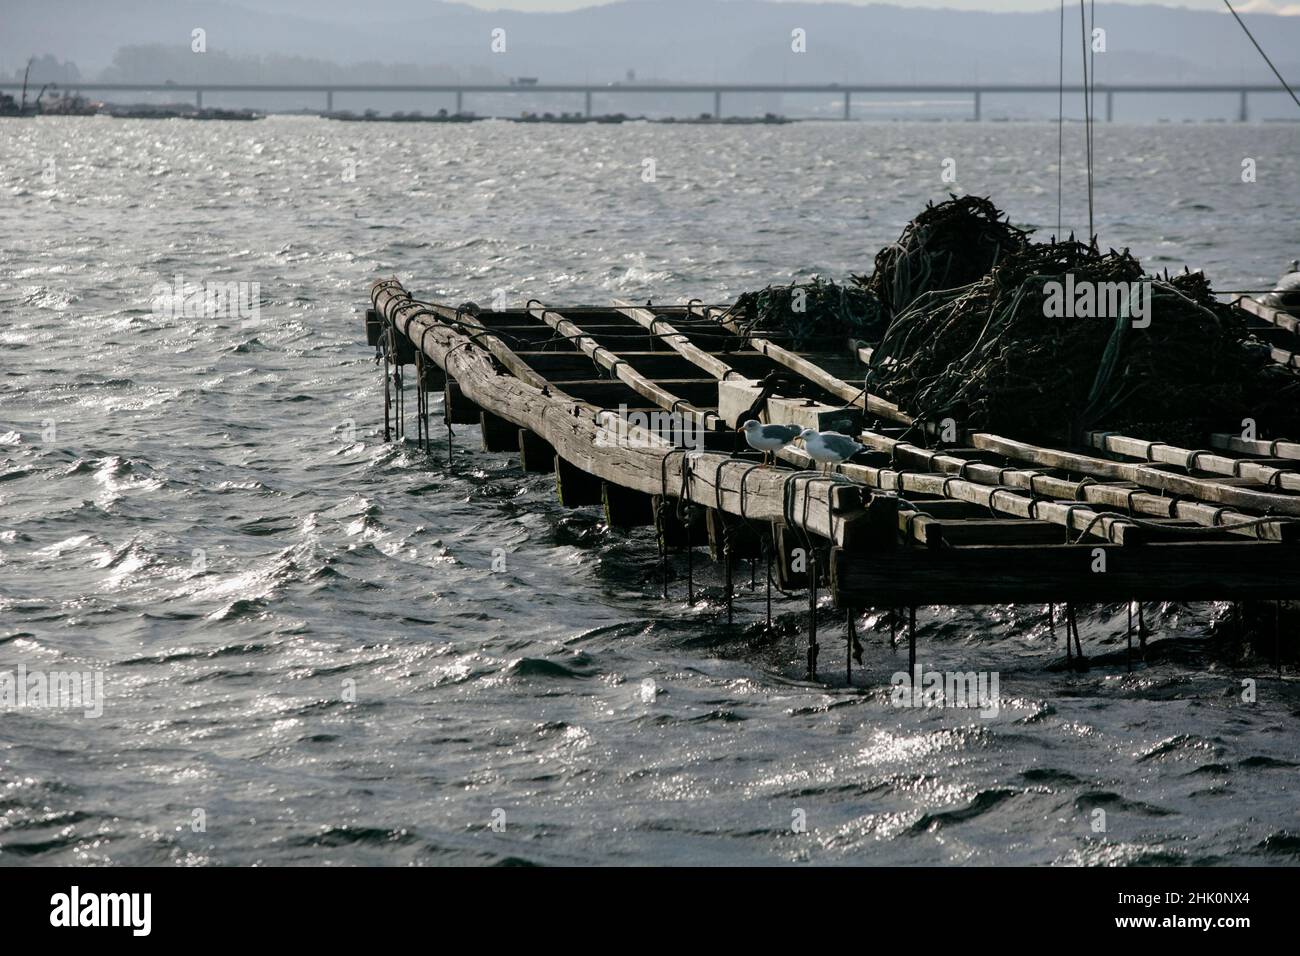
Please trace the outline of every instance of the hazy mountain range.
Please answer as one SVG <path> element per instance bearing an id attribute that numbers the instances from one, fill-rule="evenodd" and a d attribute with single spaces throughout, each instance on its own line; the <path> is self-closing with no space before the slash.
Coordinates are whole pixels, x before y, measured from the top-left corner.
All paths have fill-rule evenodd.
<path id="1" fill-rule="evenodd" d="M 320 82 L 367 75 L 488 80 L 524 75 L 551 81 L 615 82 L 634 70 L 638 80 L 746 82 L 950 82 L 963 81 L 1054 82 L 1058 73 L 1058 13 L 987 13 L 872 5 L 774 3 L 757 0 L 632 0 L 566 13 L 484 11 L 459 4 L 412 0 L 357 4 L 349 0 L 316 0 L 308 17 L 290 0 L 210 3 L 187 0 L 44 0 L 6 6 L 0 17 L 0 71 L 11 76 L 34 54 L 74 62 L 84 80 L 210 79 Z M 1271 81 L 1271 74 L 1232 19 L 1224 14 L 1166 7 L 1101 4 L 1096 23 L 1107 30 L 1108 52 L 1097 59 L 1099 81 Z M 1247 21 L 1288 78 L 1300 78 L 1300 18 L 1250 14 Z M 1080 33 L 1077 5 L 1070 3 L 1066 23 L 1066 47 L 1077 70 Z M 191 29 L 207 30 L 208 56 L 190 53 Z M 806 30 L 807 53 L 791 52 L 791 29 Z M 491 30 L 506 30 L 506 53 L 490 51 Z"/>

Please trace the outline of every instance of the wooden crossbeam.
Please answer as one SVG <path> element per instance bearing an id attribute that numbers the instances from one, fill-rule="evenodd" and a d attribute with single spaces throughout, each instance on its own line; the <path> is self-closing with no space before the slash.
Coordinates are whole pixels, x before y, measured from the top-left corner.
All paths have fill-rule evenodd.
<path id="1" fill-rule="evenodd" d="M 901 548 L 892 553 L 888 562 L 856 560 L 838 549 L 831 555 L 832 589 L 837 605 L 852 607 L 1023 602 L 1268 599 L 1295 595 L 1300 588 L 1300 563 L 1295 545 L 1242 542 L 1222 543 L 1152 543 L 1140 548 L 1120 548 L 1108 545 L 979 545 L 943 548 Z M 1104 553 L 1104 565 L 1099 561 L 1098 552 Z"/>

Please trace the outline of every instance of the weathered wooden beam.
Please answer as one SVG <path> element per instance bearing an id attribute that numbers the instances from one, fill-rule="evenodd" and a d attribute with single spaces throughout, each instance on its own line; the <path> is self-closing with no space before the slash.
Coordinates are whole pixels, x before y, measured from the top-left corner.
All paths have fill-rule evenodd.
<path id="1" fill-rule="evenodd" d="M 1131 481 L 1163 492 L 1187 496 L 1207 502 L 1290 516 L 1300 516 L 1300 496 L 1265 492 L 1244 488 L 1237 488 L 1225 483 L 1168 472 L 1143 464 L 1107 461 L 1071 452 L 1040 447 L 985 433 L 968 434 L 971 445 L 1046 467 L 1060 468 L 1110 480 Z"/>
<path id="2" fill-rule="evenodd" d="M 1210 443 L 1212 447 L 1241 454 L 1257 455 L 1276 460 L 1283 459 L 1291 461 L 1300 460 L 1300 442 L 1283 440 L 1245 439 L 1237 435 L 1228 433 L 1215 433 L 1210 436 Z"/>
<path id="3" fill-rule="evenodd" d="M 1190 473 L 1199 471 L 1246 479 L 1285 491 L 1300 491 L 1300 472 L 1295 471 L 1296 465 L 1282 468 L 1245 459 L 1226 457 L 1203 449 L 1195 450 L 1103 432 L 1087 433 L 1086 440 L 1090 446 L 1110 453 L 1147 462 L 1180 466 Z"/>
<path id="4" fill-rule="evenodd" d="M 1238 307 L 1249 314 L 1268 322 L 1280 328 L 1300 335 L 1300 319 L 1290 313 L 1248 297 L 1243 297 L 1235 301 Z"/>
<path id="5" fill-rule="evenodd" d="M 914 512 L 899 512 L 898 525 L 917 542 L 931 548 L 977 544 L 1064 544 L 1067 531 L 1061 526 L 1031 519 L 1012 518 L 952 519 L 939 519 L 928 516 L 923 508 Z"/>
<path id="6" fill-rule="evenodd" d="M 1294 595 L 1300 587 L 1300 553 L 1294 545 L 1242 541 L 1223 543 L 1153 543 L 1141 548 L 1120 548 L 1108 545 L 996 546 L 898 549 L 887 563 L 836 549 L 832 556 L 832 591 L 838 606 L 972 604 L 1016 602 L 1103 602 L 1133 600 L 1231 600 L 1250 597 L 1275 598 Z M 1097 571 L 1097 550 L 1105 551 L 1105 571 Z"/>
<path id="7" fill-rule="evenodd" d="M 1270 520 L 1255 524 L 1255 518 L 1234 509 L 1151 493 L 1134 482 L 1065 479 L 1038 469 L 1009 466 L 1005 467 L 954 457 L 945 450 L 926 449 L 871 432 L 864 432 L 858 439 L 890 456 L 893 469 L 875 469 L 846 465 L 841 468 L 853 478 L 892 489 L 902 480 L 909 492 L 948 495 L 943 489 L 946 485 L 953 495 L 1001 514 L 1020 517 L 1036 517 L 1059 524 L 1068 519 L 1072 531 L 1090 526 L 1098 505 L 1146 516 L 1187 520 L 1208 528 L 1221 528 L 1239 536 L 1285 541 L 1300 540 L 1300 523 Z M 1094 507 L 1084 509 L 1046 508 L 1031 515 L 1024 499 L 997 493 L 997 488 L 1013 488 L 1029 492 L 1030 499 L 1055 498 L 1061 504 L 1076 502 Z M 1094 527 L 1094 532 L 1104 528 L 1114 543 L 1122 543 L 1128 527 L 1107 522 Z M 934 479 L 899 477 L 911 469 L 939 474 L 937 487 Z M 966 480 L 984 488 L 968 487 Z"/>
<path id="8" fill-rule="evenodd" d="M 837 515 L 831 510 L 831 480 L 815 474 L 757 467 L 751 461 L 675 447 L 643 428 L 586 403 L 550 393 L 510 375 L 499 374 L 489 350 L 433 315 L 414 311 L 408 316 L 409 336 L 420 344 L 425 354 L 441 365 L 468 399 L 546 440 L 567 465 L 591 476 L 645 493 L 684 497 L 707 507 L 716 507 L 754 520 L 792 522 L 848 548 L 870 539 L 868 516 L 864 513 Z M 409 304 L 409 296 L 394 282 L 380 282 L 372 290 L 374 304 L 384 315 Z"/>

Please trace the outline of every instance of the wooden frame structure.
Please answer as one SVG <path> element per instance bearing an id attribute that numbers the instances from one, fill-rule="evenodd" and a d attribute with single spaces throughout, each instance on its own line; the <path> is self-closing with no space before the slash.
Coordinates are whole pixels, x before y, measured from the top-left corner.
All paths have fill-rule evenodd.
<path id="1" fill-rule="evenodd" d="M 373 285 L 367 328 L 394 370 L 416 365 L 419 440 L 429 443 L 427 390 L 441 386 L 449 423 L 479 421 L 487 449 L 518 452 L 527 471 L 554 471 L 561 500 L 571 506 L 602 504 L 613 527 L 655 524 L 661 544 L 694 540 L 693 524 L 703 512 L 729 579 L 741 529 L 781 562 L 783 582 L 800 580 L 786 559 L 801 545 L 811 566 L 802 579 L 815 609 L 817 586 L 826 584 L 841 608 L 1022 602 L 1287 599 L 1300 597 L 1300 443 L 1210 435 L 1208 449 L 1189 449 L 1107 433 L 1091 433 L 1084 449 L 1047 448 L 988 433 L 966 433 L 946 444 L 894 406 L 849 381 L 861 367 L 858 343 L 826 343 L 823 352 L 795 351 L 780 335 L 746 336 L 723 308 L 699 305 L 550 308 L 533 299 L 521 310 L 460 309 L 414 299 L 395 279 Z M 779 452 L 785 468 L 762 467 L 733 431 L 747 416 L 854 433 L 867 449 L 826 476 L 795 445 Z M 809 650 L 809 672 L 816 671 L 815 612 Z M 389 389 L 389 402 L 401 409 L 400 390 Z"/>

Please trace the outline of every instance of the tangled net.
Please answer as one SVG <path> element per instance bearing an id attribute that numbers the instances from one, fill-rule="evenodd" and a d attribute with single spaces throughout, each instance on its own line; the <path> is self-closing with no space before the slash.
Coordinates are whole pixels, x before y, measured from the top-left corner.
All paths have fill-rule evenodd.
<path id="1" fill-rule="evenodd" d="M 987 198 L 953 195 L 951 199 L 935 205 L 931 203 L 906 226 L 897 242 L 881 250 L 876 256 L 874 274 L 869 277 L 853 276 L 854 281 L 873 292 L 892 316 L 905 309 L 926 292 L 948 290 L 969 284 L 988 274 L 1004 255 L 1023 250 L 1028 244 L 1028 232 L 1012 226 L 997 207 Z"/>
<path id="2" fill-rule="evenodd" d="M 748 335 L 779 332 L 789 334 L 797 351 L 814 339 L 855 337 L 874 342 L 883 334 L 888 322 L 880 303 L 872 293 L 862 288 L 838 285 L 832 281 L 814 277 L 808 283 L 779 286 L 770 285 L 761 290 L 742 294 L 729 311 L 740 323 L 742 333 Z"/>
<path id="3" fill-rule="evenodd" d="M 964 428 L 996 431 L 1032 440 L 1041 437 L 1078 442 L 1084 430 L 1103 429 L 1154 440 L 1197 445 L 1207 431 L 1240 430 L 1243 418 L 1254 418 L 1261 434 L 1300 434 L 1300 373 L 1269 361 L 1267 347 L 1250 337 L 1234 309 L 1217 301 L 1201 273 L 1146 279 L 1139 263 L 1126 251 L 1105 253 L 1071 240 L 1004 251 L 989 275 L 958 289 L 926 292 L 895 317 L 874 353 L 866 384 L 917 418 L 932 422 L 951 416 Z M 1078 289 L 1087 284 L 1150 281 L 1149 327 L 1135 328 L 1128 298 L 1108 317 L 1049 317 L 1060 310 L 1047 308 L 1052 282 L 1065 284 L 1067 272 Z"/>

